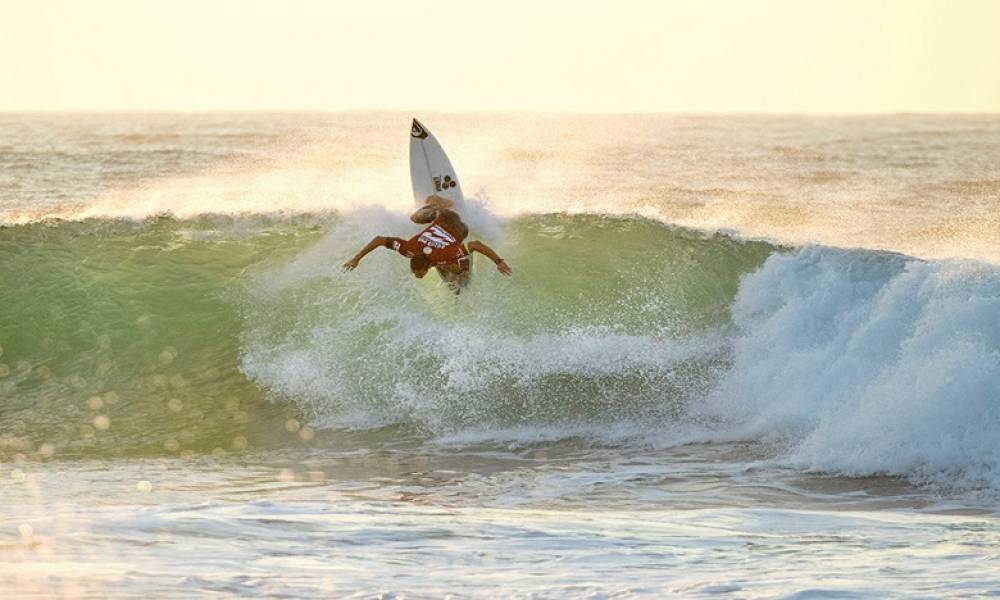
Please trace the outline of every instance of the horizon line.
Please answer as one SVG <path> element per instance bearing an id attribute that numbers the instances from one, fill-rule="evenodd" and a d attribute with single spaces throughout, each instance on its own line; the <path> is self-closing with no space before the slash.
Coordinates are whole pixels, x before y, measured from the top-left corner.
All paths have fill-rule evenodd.
<path id="1" fill-rule="evenodd" d="M 464 110 L 375 108 L 365 109 L 245 108 L 220 109 L 0 109 L 0 115 L 176 115 L 264 114 L 324 114 L 328 115 L 367 114 L 403 114 L 492 115 L 509 114 L 587 116 L 669 116 L 796 117 L 882 117 L 905 116 L 946 116 L 973 117 L 1000 116 L 1000 111 L 925 111 L 917 110 L 854 112 L 811 112 L 751 111 L 598 111 L 531 109 L 486 109 Z"/>

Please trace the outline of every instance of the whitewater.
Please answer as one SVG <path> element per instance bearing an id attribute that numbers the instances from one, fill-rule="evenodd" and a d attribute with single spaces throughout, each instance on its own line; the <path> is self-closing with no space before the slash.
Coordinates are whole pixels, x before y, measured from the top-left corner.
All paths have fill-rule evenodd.
<path id="1" fill-rule="evenodd" d="M 221 595 L 624 597 L 694 596 L 801 597 L 977 596 L 997 592 L 1000 489 L 1000 119 L 995 116 L 800 117 L 504 114 L 422 116 L 446 145 L 471 201 L 466 220 L 516 271 L 510 279 L 477 262 L 472 286 L 457 298 L 432 277 L 417 282 L 397 256 L 379 250 L 351 274 L 339 266 L 374 234 L 409 236 L 408 114 L 358 114 L 0 115 L 0 549 L 0 587 L 20 596 Z"/>

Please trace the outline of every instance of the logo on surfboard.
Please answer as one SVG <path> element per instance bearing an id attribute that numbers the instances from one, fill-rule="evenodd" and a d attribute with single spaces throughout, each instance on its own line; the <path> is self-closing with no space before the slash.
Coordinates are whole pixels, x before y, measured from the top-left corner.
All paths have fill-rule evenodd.
<path id="1" fill-rule="evenodd" d="M 434 176 L 433 179 L 436 191 L 441 191 L 456 187 L 458 183 L 449 175 L 443 175 L 443 180 L 441 176 Z"/>
<path id="2" fill-rule="evenodd" d="M 420 139 L 424 139 L 428 137 L 428 134 L 420 124 L 414 119 L 412 124 L 411 131 L 411 136 Z"/>

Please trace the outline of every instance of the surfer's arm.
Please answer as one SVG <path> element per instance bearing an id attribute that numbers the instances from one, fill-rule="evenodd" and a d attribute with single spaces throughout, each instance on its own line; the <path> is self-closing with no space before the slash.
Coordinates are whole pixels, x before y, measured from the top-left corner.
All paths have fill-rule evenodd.
<path id="1" fill-rule="evenodd" d="M 342 265 L 344 272 L 354 270 L 362 259 L 376 248 L 382 246 L 391 247 L 388 245 L 392 240 L 399 239 L 382 236 L 376 236 L 353 257 Z"/>
<path id="2" fill-rule="evenodd" d="M 466 245 L 470 252 L 478 252 L 485 255 L 493 261 L 501 273 L 508 276 L 512 274 L 512 270 L 507 264 L 494 250 L 484 243 L 477 240 L 473 240 Z"/>

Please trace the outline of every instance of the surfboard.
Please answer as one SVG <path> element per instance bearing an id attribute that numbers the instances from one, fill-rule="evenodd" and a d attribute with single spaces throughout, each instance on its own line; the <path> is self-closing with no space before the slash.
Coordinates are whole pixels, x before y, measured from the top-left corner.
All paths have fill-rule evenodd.
<path id="1" fill-rule="evenodd" d="M 434 135 L 422 124 L 417 120 L 413 119 L 411 130 L 409 153 L 411 181 L 416 207 L 424 206 L 429 197 L 435 195 L 448 199 L 454 204 L 454 208 L 459 211 L 463 208 L 464 198 L 458 178 L 447 155 Z"/>

